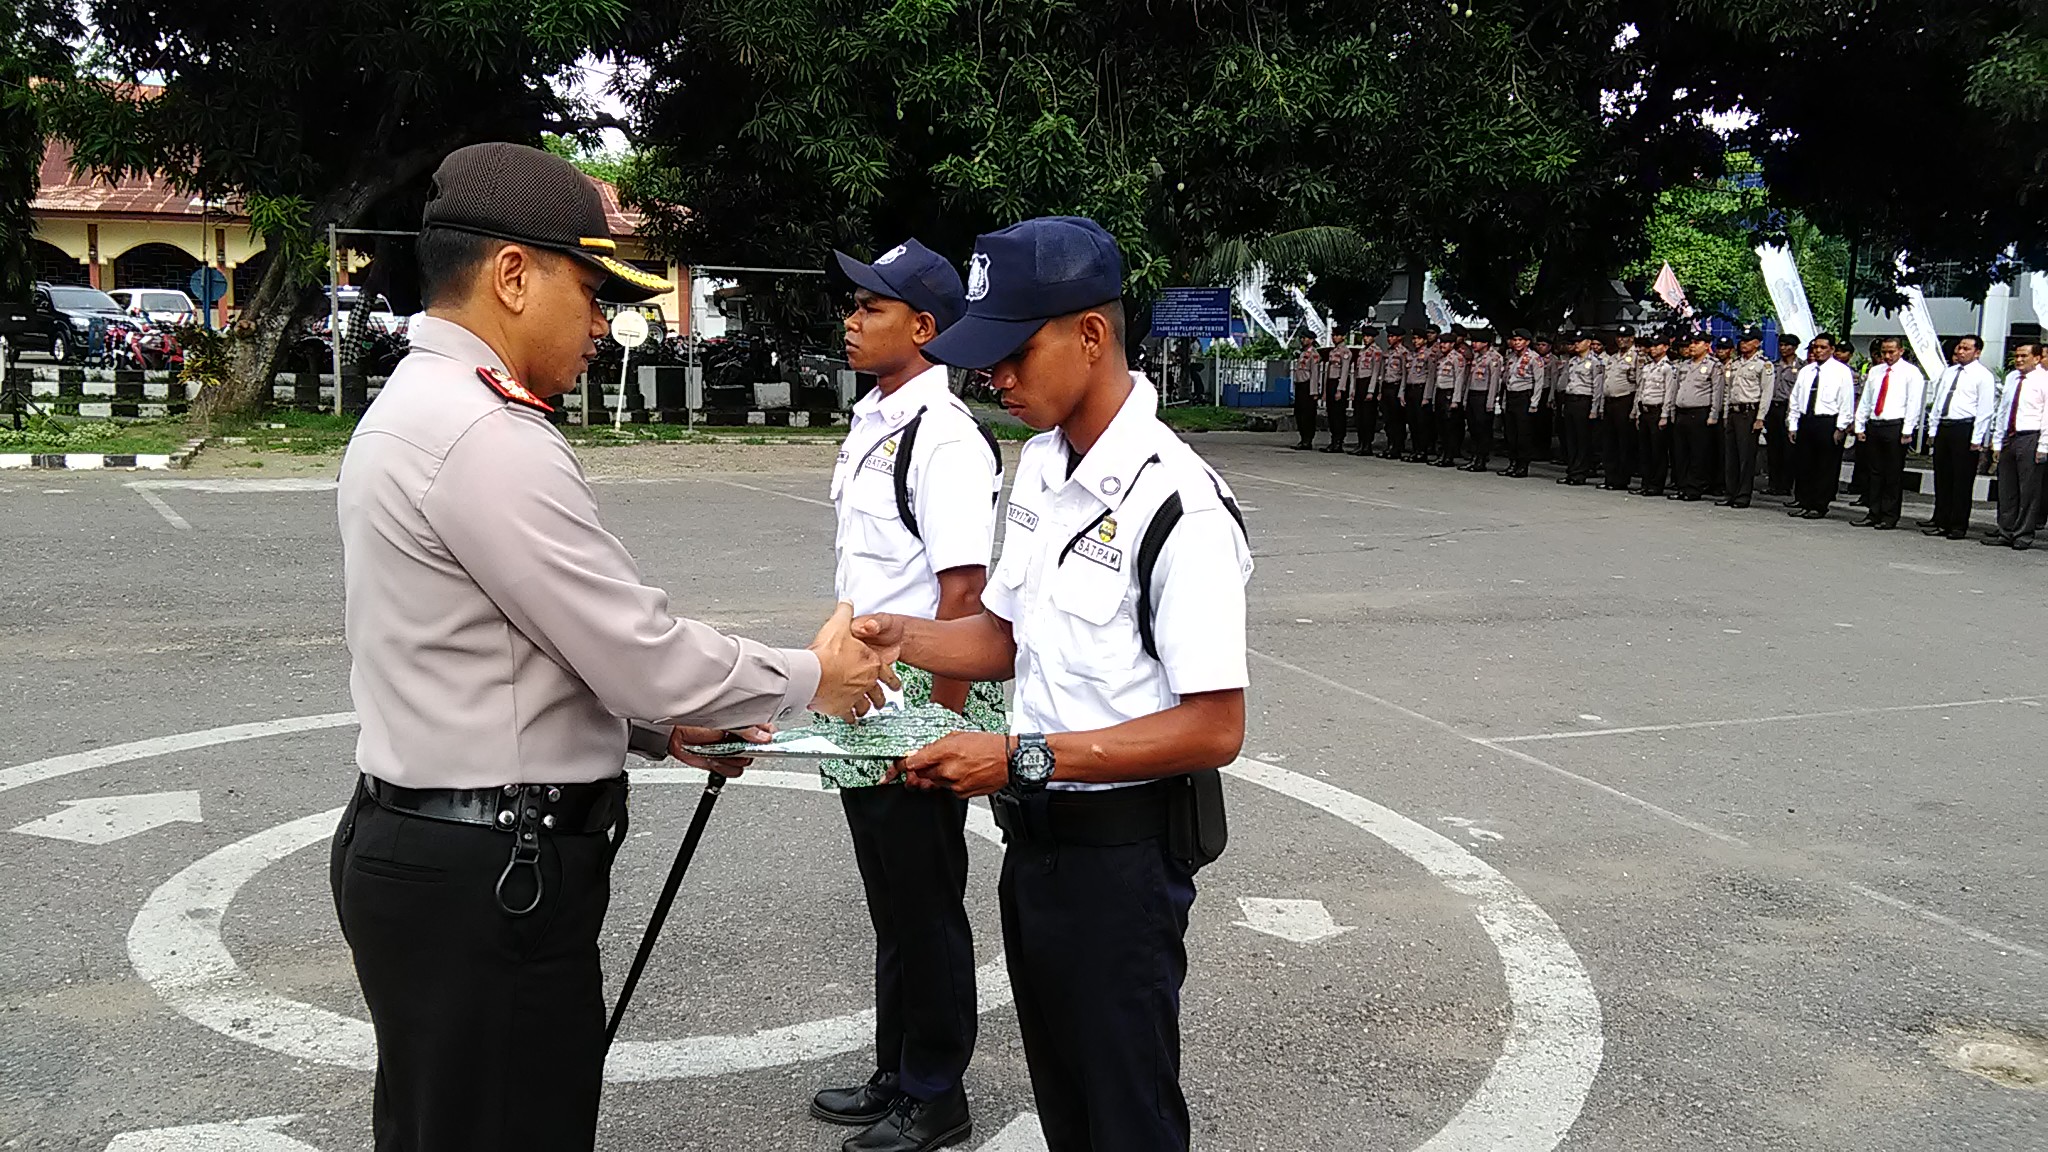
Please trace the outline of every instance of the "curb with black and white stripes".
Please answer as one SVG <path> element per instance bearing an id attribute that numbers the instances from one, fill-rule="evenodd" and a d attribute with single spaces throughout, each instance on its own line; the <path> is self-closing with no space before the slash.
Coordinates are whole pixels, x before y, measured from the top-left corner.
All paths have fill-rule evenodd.
<path id="1" fill-rule="evenodd" d="M 91 470 L 170 470 L 183 469 L 206 442 L 204 436 L 187 441 L 175 452 L 167 454 L 41 453 L 0 453 L 0 470 L 18 470 L 27 469 L 84 471 Z"/>

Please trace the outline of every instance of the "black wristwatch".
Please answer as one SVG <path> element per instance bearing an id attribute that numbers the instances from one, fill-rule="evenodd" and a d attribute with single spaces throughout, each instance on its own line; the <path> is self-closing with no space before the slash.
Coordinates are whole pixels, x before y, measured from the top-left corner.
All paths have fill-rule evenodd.
<path id="1" fill-rule="evenodd" d="M 1014 789 L 1028 792 L 1043 789 L 1053 775 L 1055 766 L 1054 754 L 1041 733 L 1023 733 L 1018 735 L 1016 746 L 1010 751 L 1008 760 L 1009 784 Z"/>

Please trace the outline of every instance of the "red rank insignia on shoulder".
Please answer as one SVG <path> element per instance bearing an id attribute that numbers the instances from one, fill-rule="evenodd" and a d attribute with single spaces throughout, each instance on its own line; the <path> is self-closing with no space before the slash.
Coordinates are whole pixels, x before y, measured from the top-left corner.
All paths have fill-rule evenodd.
<path id="1" fill-rule="evenodd" d="M 478 376 L 486 385 L 509 401 L 527 406 L 543 412 L 553 412 L 552 407 L 532 393 L 503 369 L 481 365 L 477 370 Z"/>

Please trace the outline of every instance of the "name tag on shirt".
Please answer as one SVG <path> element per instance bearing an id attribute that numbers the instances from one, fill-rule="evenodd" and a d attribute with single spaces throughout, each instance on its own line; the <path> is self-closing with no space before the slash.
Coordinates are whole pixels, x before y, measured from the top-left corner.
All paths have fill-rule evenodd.
<path id="1" fill-rule="evenodd" d="M 1122 554 L 1120 549 L 1104 543 L 1090 537 L 1083 537 L 1075 543 L 1073 553 L 1115 571 L 1120 571 Z"/>
<path id="2" fill-rule="evenodd" d="M 1008 505 L 1006 517 L 1009 521 L 1017 524 L 1028 531 L 1035 531 L 1038 525 L 1039 519 L 1038 514 L 1013 502 Z"/>

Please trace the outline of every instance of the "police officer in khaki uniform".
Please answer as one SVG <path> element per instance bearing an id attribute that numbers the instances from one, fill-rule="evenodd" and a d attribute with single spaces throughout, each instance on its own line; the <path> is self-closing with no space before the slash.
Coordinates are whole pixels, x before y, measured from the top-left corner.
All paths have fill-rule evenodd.
<path id="1" fill-rule="evenodd" d="M 1653 331 L 1648 339 L 1649 358 L 1639 367 L 1637 392 L 1631 418 L 1638 440 L 1638 458 L 1642 467 L 1642 483 L 1637 493 L 1646 497 L 1663 496 L 1669 473 L 1670 403 L 1675 366 L 1668 358 L 1670 336 L 1662 331 Z"/>
<path id="2" fill-rule="evenodd" d="M 1378 328 L 1367 324 L 1358 331 L 1362 341 L 1355 350 L 1353 360 L 1353 390 L 1352 409 L 1358 444 L 1349 451 L 1351 455 L 1362 457 L 1371 455 L 1380 412 L 1380 375 L 1384 354 L 1378 343 Z"/>
<path id="3" fill-rule="evenodd" d="M 1578 486 L 1586 483 L 1594 468 L 1593 441 L 1599 429 L 1595 416 L 1604 408 L 1604 361 L 1595 348 L 1596 341 L 1590 334 L 1579 332 L 1570 335 L 1568 342 L 1575 355 L 1564 367 L 1558 398 L 1558 418 L 1567 456 L 1567 474 L 1556 483 Z"/>
<path id="4" fill-rule="evenodd" d="M 598 300 L 642 301 L 667 285 L 613 259 L 600 192 L 565 159 L 499 142 L 454 151 L 435 174 L 417 246 L 426 314 L 410 327 L 411 349 L 354 431 L 340 471 L 338 502 L 359 776 L 333 842 L 329 879 L 375 1031 L 378 1055 L 373 1116 L 377 1152 L 556 1151 L 593 1148 L 606 1042 L 597 938 L 608 904 L 611 861 L 627 827 L 623 764 L 629 744 L 651 754 L 814 710 L 850 716 L 879 701 L 893 655 L 854 640 L 845 604 L 806 651 L 770 648 L 673 615 L 665 592 L 646 584 L 621 543 L 604 529 L 576 457 L 548 419 L 548 398 L 570 390 L 607 328 Z M 731 774 L 744 762 L 691 762 Z"/>
<path id="5" fill-rule="evenodd" d="M 1730 368 L 1720 422 L 1724 442 L 1723 475 L 1727 493 L 1716 502 L 1719 507 L 1750 508 L 1754 488 L 1760 436 L 1763 432 L 1775 378 L 1774 364 L 1762 355 L 1762 331 L 1755 328 L 1744 329 L 1736 358 Z"/>
<path id="6" fill-rule="evenodd" d="M 1353 384 L 1353 351 L 1343 333 L 1333 332 L 1334 345 L 1327 351 L 1323 367 L 1323 394 L 1330 441 L 1320 451 L 1327 453 L 1343 452 L 1347 431 L 1347 411 Z"/>
<path id="7" fill-rule="evenodd" d="M 1430 393 L 1440 352 L 1438 346 L 1441 330 L 1432 323 L 1412 337 L 1402 386 L 1404 411 L 1408 422 L 1409 452 L 1401 458 L 1408 462 L 1430 462 L 1435 444 L 1436 427 Z"/>
<path id="8" fill-rule="evenodd" d="M 1291 448 L 1298 451 L 1313 450 L 1316 429 L 1322 361 L 1312 336 L 1302 335 L 1300 353 L 1292 366 L 1291 377 L 1293 396 L 1293 410 L 1297 426 L 1298 440 Z"/>
<path id="9" fill-rule="evenodd" d="M 1437 453 L 1431 464 L 1437 467 L 1454 467 L 1456 463 L 1464 433 L 1463 402 L 1470 361 L 1465 331 L 1455 327 L 1442 343 L 1426 402 L 1433 410 L 1437 441 Z"/>
<path id="10" fill-rule="evenodd" d="M 1481 329 L 1472 336 L 1473 349 L 1464 404 L 1466 414 L 1470 461 L 1462 467 L 1465 471 L 1478 473 L 1488 470 L 1491 456 L 1494 414 L 1501 403 L 1507 366 L 1500 353 L 1493 348 L 1493 332 Z"/>
<path id="11" fill-rule="evenodd" d="M 1631 327 L 1624 325 L 1616 329 L 1613 336 L 1614 350 L 1604 357 L 1604 401 L 1600 423 L 1602 445 L 1601 458 L 1604 468 L 1602 489 L 1627 491 L 1638 465 L 1634 429 L 1629 416 L 1634 407 L 1640 366 L 1644 355 L 1635 345 L 1635 334 Z"/>
<path id="12" fill-rule="evenodd" d="M 1508 467 L 1497 474 L 1510 477 L 1526 477 L 1533 449 L 1532 421 L 1535 406 L 1540 400 L 1545 368 L 1543 356 L 1532 345 L 1533 334 L 1527 329 L 1517 328 L 1511 335 L 1503 366 L 1504 384 L 1503 414 Z"/>
<path id="13" fill-rule="evenodd" d="M 1789 434 L 1790 402 L 1791 393 L 1802 366 L 1798 353 L 1800 341 L 1796 335 L 1785 333 L 1778 336 L 1778 358 L 1773 365 L 1774 376 L 1771 402 L 1765 417 L 1768 496 L 1790 497 L 1793 493 L 1796 470 Z M 1787 507 L 1797 504 L 1797 500 L 1787 500 Z"/>
<path id="14" fill-rule="evenodd" d="M 1715 449 L 1715 436 L 1726 378 L 1721 362 L 1710 354 L 1710 337 L 1703 331 L 1693 331 L 1684 338 L 1685 358 L 1674 370 L 1671 395 L 1674 490 L 1666 498 L 1688 502 L 1698 501 L 1706 490 L 1710 480 L 1709 461 Z"/>
<path id="15" fill-rule="evenodd" d="M 1404 386 L 1412 350 L 1404 327 L 1395 325 L 1388 328 L 1388 347 L 1381 360 L 1378 381 L 1381 409 L 1387 436 L 1387 446 L 1381 454 L 1382 459 L 1394 460 L 1405 459 L 1407 454 L 1409 418 L 1404 403 Z"/>

